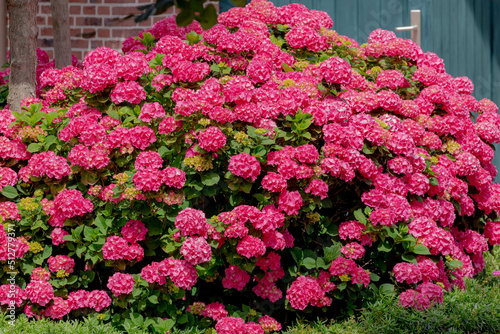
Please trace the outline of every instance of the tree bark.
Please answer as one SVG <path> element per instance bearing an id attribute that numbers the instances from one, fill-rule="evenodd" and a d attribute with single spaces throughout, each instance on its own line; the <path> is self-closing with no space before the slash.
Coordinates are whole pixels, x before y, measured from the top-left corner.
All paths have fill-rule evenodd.
<path id="1" fill-rule="evenodd" d="M 63 67 L 72 65 L 71 46 L 69 19 L 69 11 L 68 0 L 51 0 L 51 7 L 53 27 L 55 60 L 55 66 L 59 69 Z"/>
<path id="2" fill-rule="evenodd" d="M 9 29 L 10 51 L 9 61 L 10 65 L 9 90 L 8 102 L 10 110 L 21 111 L 20 102 L 27 97 L 34 97 L 36 93 L 37 39 L 38 32 L 36 23 L 37 5 L 37 0 L 7 0 L 7 6 L 9 17 Z"/>

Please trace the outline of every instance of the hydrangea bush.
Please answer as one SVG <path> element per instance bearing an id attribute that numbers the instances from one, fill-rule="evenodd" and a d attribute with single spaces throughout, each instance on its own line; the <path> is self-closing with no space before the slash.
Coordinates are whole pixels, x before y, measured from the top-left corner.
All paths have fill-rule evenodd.
<path id="1" fill-rule="evenodd" d="M 422 309 L 443 301 L 443 293 L 455 286 L 464 288 L 464 279 L 484 270 L 483 253 L 500 241 L 500 185 L 491 182 L 498 172 L 492 162 L 492 143 L 500 142 L 500 117 L 493 102 L 472 97 L 473 83 L 466 77 L 454 78 L 445 72 L 443 60 L 389 31 L 375 30 L 364 45 L 331 30 L 332 20 L 326 13 L 295 4 L 278 7 L 264 0 L 254 0 L 248 5 L 219 15 L 218 24 L 204 32 L 196 22 L 187 27 L 178 27 L 170 17 L 124 43 L 123 53 L 101 47 L 89 53 L 80 65 L 59 69 L 48 68 L 40 74 L 40 97 L 24 100 L 25 112 L 0 111 L 0 213 L 5 229 L 0 230 L 1 283 L 0 302 L 4 311 L 10 307 L 31 317 L 71 318 L 94 313 L 130 332 L 137 327 L 160 333 L 175 326 L 203 326 L 221 333 L 266 333 L 282 329 L 295 315 L 328 317 L 346 315 L 381 295 L 399 294 L 400 306 Z M 14 274 L 16 286 L 9 284 Z"/>

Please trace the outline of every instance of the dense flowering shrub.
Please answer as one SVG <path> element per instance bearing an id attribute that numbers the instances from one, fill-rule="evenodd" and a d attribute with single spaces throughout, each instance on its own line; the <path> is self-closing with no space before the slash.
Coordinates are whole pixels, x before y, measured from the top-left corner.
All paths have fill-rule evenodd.
<path id="1" fill-rule="evenodd" d="M 443 293 L 455 286 L 464 288 L 464 279 L 483 271 L 483 253 L 500 242 L 500 185 L 491 182 L 498 172 L 492 162 L 492 143 L 500 142 L 500 117 L 492 101 L 474 99 L 472 81 L 447 75 L 442 59 L 389 31 L 374 30 L 364 46 L 329 29 L 333 23 L 326 13 L 295 4 L 278 8 L 264 0 L 253 0 L 249 5 L 221 14 L 217 25 L 204 32 L 198 24 L 177 28 L 174 17 L 164 20 L 124 43 L 124 55 L 103 47 L 88 53 L 81 67 L 49 68 L 40 73 L 40 97 L 24 100 L 25 112 L 20 114 L 3 109 L 0 120 L 0 213 L 5 229 L 0 229 L 0 283 L 0 304 L 33 317 L 65 318 L 93 313 L 130 331 L 134 326 L 161 333 L 176 325 L 212 327 L 220 333 L 262 333 L 281 330 L 282 322 L 296 312 L 327 316 L 352 314 L 354 309 L 384 294 L 399 294 L 400 306 L 422 309 L 443 301 Z M 16 276 L 14 289 L 9 286 L 11 275 Z"/>

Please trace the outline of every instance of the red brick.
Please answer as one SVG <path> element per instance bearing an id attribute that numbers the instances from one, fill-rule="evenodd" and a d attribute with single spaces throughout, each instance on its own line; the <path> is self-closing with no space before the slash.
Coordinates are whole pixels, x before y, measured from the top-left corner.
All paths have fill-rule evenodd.
<path id="1" fill-rule="evenodd" d="M 77 59 L 81 60 L 83 59 L 82 55 L 82 51 L 76 51 L 72 50 L 72 55 L 74 55 Z"/>
<path id="2" fill-rule="evenodd" d="M 69 0 L 70 3 L 86 3 L 89 1 L 87 0 Z"/>
<path id="3" fill-rule="evenodd" d="M 132 14 L 138 14 L 143 12 L 139 10 L 138 11 L 137 7 L 123 6 L 118 6 L 120 7 L 114 6 L 111 7 L 112 11 L 112 15 L 122 16 L 126 16 Z"/>
<path id="4" fill-rule="evenodd" d="M 99 6 L 97 10 L 97 14 L 100 15 L 110 15 L 110 13 L 111 11 L 109 6 Z"/>
<path id="5" fill-rule="evenodd" d="M 69 14 L 72 15 L 80 15 L 82 12 L 82 6 L 80 5 L 73 5 L 69 6 Z"/>
<path id="6" fill-rule="evenodd" d="M 137 25 L 136 24 L 133 19 L 122 20 L 121 18 L 117 17 L 115 18 L 105 18 L 104 20 L 104 24 L 105 26 L 122 27 L 134 27 Z"/>
<path id="7" fill-rule="evenodd" d="M 83 9 L 83 14 L 86 15 L 95 15 L 96 13 L 96 6 L 84 6 Z"/>
<path id="8" fill-rule="evenodd" d="M 53 39 L 43 38 L 39 39 L 38 40 L 38 47 L 42 48 L 45 47 L 53 47 Z"/>
<path id="9" fill-rule="evenodd" d="M 71 28 L 70 31 L 70 36 L 75 37 L 81 37 L 82 29 L 80 28 Z"/>
<path id="10" fill-rule="evenodd" d="M 107 40 L 109 41 L 104 41 L 104 46 L 114 49 L 121 49 L 122 45 L 122 43 L 121 41 L 113 40 Z"/>
<path id="11" fill-rule="evenodd" d="M 99 47 L 103 46 L 103 42 L 104 41 L 96 39 L 98 40 L 91 40 L 91 49 L 97 49 L 95 48 Z"/>
<path id="12" fill-rule="evenodd" d="M 52 37 L 53 35 L 53 31 L 52 27 L 45 27 L 47 28 L 42 28 L 40 32 L 40 36 L 47 37 Z"/>
<path id="13" fill-rule="evenodd" d="M 112 32 L 112 37 L 115 38 L 122 38 L 132 36 L 136 36 L 144 29 L 139 29 L 113 29 Z"/>
<path id="14" fill-rule="evenodd" d="M 46 17 L 44 16 L 37 16 L 37 24 L 38 26 L 45 25 L 46 25 Z"/>
<path id="15" fill-rule="evenodd" d="M 95 38 L 97 33 L 96 29 L 86 28 L 84 28 L 81 36 L 86 39 L 93 39 Z"/>
<path id="16" fill-rule="evenodd" d="M 105 29 L 98 29 L 97 32 L 97 37 L 100 38 L 109 38 L 111 34 L 111 33 L 110 29 L 109 29 L 103 28 Z"/>
<path id="17" fill-rule="evenodd" d="M 45 51 L 46 51 L 49 57 L 49 59 L 54 59 L 54 50 L 50 49 L 46 49 Z"/>
<path id="18" fill-rule="evenodd" d="M 51 9 L 50 5 L 40 5 L 39 12 L 39 13 L 46 14 L 51 14 Z"/>
<path id="19" fill-rule="evenodd" d="M 97 4 L 98 3 L 102 3 L 102 0 L 89 0 L 89 3 Z"/>
<path id="20" fill-rule="evenodd" d="M 76 25 L 79 26 L 101 26 L 103 21 L 102 18 L 96 17 L 88 17 L 82 18 L 84 17 L 79 17 L 77 18 L 76 19 Z"/>
<path id="21" fill-rule="evenodd" d="M 88 49 L 89 47 L 89 40 L 81 39 L 72 39 L 71 42 L 71 48 L 84 49 Z"/>

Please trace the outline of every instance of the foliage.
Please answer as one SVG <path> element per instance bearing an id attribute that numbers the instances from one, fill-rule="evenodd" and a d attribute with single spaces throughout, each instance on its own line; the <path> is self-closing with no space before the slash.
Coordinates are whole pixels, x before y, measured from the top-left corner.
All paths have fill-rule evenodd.
<path id="1" fill-rule="evenodd" d="M 73 319 L 90 315 L 129 333 L 145 331 L 162 333 L 173 328 L 200 328 L 212 333 L 261 333 L 275 331 L 297 319 L 348 317 L 374 301 L 393 303 L 398 294 L 400 306 L 421 310 L 443 302 L 443 292 L 465 287 L 464 278 L 479 274 L 484 269 L 484 252 L 500 241 L 500 223 L 496 221 L 500 203 L 500 186 L 493 183 L 492 142 L 500 141 L 498 108 L 489 100 L 475 101 L 470 79 L 449 77 L 439 56 L 424 52 L 414 43 L 382 30 L 374 31 L 364 46 L 329 29 L 333 23 L 326 13 L 295 4 L 278 8 L 268 1 L 254 0 L 250 5 L 219 15 L 219 24 L 204 32 L 199 22 L 180 28 L 171 17 L 123 43 L 125 55 L 104 47 L 90 52 L 80 66 L 45 70 L 39 77 L 41 99 L 25 99 L 25 113 L 1 110 L 0 136 L 0 213 L 6 230 L 1 230 L 0 304 L 32 317 Z"/>

